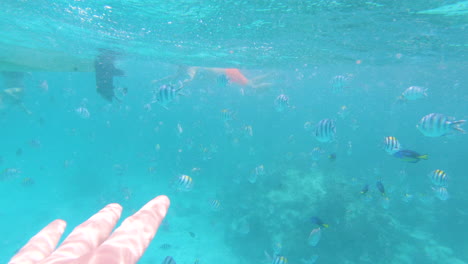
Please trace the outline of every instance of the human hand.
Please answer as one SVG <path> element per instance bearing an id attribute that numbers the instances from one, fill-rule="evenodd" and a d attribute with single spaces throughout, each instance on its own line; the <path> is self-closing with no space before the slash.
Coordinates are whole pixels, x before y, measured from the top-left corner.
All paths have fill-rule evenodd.
<path id="1" fill-rule="evenodd" d="M 162 195 L 155 198 L 142 207 L 139 211 L 124 220 L 120 226 L 113 233 L 112 231 L 121 216 L 122 208 L 119 204 L 109 204 L 86 221 L 76 227 L 57 249 L 55 249 L 66 227 L 66 222 L 62 220 L 55 220 L 45 227 L 36 235 L 10 260 L 9 264 L 62 264 L 66 263 L 81 264 L 117 264 L 121 263 L 130 264 L 136 263 L 141 257 L 156 233 L 169 208 L 170 202 L 167 196 Z"/>

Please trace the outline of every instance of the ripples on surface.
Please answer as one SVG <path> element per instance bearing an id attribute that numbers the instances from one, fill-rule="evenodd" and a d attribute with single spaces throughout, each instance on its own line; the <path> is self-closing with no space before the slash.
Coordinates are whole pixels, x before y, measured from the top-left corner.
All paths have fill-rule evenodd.
<path id="1" fill-rule="evenodd" d="M 360 59 L 373 64 L 383 64 L 399 62 L 402 55 L 407 59 L 421 61 L 439 61 L 443 59 L 463 60 L 462 53 L 466 48 L 466 39 L 463 33 L 466 26 L 466 2 L 440 1 L 350 1 L 200 1 L 110 1 L 100 4 L 83 1 L 31 1 L 8 1 L 0 11 L 2 17 L 0 37 L 3 47 L 1 60 L 8 60 L 8 55 L 15 45 L 47 53 L 63 52 L 82 58 L 93 58 L 99 48 L 109 48 L 138 57 L 195 65 L 213 66 L 280 67 L 293 64 L 353 62 Z"/>

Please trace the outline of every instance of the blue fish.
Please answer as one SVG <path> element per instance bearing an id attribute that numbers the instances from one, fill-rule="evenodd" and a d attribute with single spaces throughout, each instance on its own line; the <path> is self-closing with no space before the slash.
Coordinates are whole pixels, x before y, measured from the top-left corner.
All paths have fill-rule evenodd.
<path id="1" fill-rule="evenodd" d="M 324 223 L 319 217 L 314 216 L 314 217 L 311 218 L 311 222 L 321 227 L 328 228 L 329 226 L 329 225 Z"/>
<path id="2" fill-rule="evenodd" d="M 360 193 L 362 194 L 366 194 L 367 193 L 369 189 L 369 185 L 367 184 L 362 188 Z"/>
<path id="3" fill-rule="evenodd" d="M 414 151 L 405 149 L 407 150 L 401 150 L 397 152 L 394 153 L 393 156 L 407 162 L 413 163 L 417 163 L 420 160 L 426 160 L 428 159 L 428 155 L 426 154 L 422 155 Z"/>
<path id="4" fill-rule="evenodd" d="M 381 181 L 378 181 L 376 184 L 377 189 L 379 190 L 382 195 L 382 196 L 386 196 L 385 190 L 384 186 Z"/>

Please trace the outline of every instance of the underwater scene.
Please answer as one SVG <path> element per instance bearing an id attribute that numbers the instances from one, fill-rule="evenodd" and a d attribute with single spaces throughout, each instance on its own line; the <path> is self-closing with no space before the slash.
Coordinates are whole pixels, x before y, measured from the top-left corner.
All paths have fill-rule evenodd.
<path id="1" fill-rule="evenodd" d="M 415 263 L 468 264 L 468 123 L 468 1 L 436 0 L 395 1 L 331 0 L 289 1 L 203 0 L 111 0 L 105 1 L 67 0 L 7 0 L 2 2 L 0 29 L 0 263 L 8 263 L 33 236 L 56 218 L 68 222 L 64 238 L 76 227 L 110 203 L 118 203 L 124 208 L 119 224 L 157 195 L 167 195 L 172 203 L 157 233 L 138 264 L 228 264 Z"/>

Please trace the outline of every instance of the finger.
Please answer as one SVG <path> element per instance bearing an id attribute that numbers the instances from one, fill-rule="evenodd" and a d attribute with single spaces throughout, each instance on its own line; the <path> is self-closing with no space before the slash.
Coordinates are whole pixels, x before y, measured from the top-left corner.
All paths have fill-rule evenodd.
<path id="1" fill-rule="evenodd" d="M 160 225 L 166 214 L 170 204 L 170 199 L 166 196 L 162 195 L 155 198 L 149 202 L 133 215 L 124 220 L 120 227 L 116 229 L 109 239 L 102 244 L 95 252 L 94 257 L 89 263 L 128 263 L 132 264 L 138 261 L 155 235 Z"/>
<path id="2" fill-rule="evenodd" d="M 55 248 L 59 241 L 64 231 L 66 226 L 66 222 L 62 220 L 55 220 L 49 224 L 44 228 L 37 234 L 29 240 L 27 244 L 10 260 L 9 264 L 23 264 L 36 263 L 43 260 L 51 254 Z"/>
<path id="3" fill-rule="evenodd" d="M 94 250 L 104 241 L 108 238 L 120 217 L 123 208 L 118 204 L 113 203 L 106 206 L 90 218 L 75 228 L 59 247 L 47 260 L 47 263 L 60 263 L 70 261 L 71 259 L 75 259 L 84 255 Z"/>

